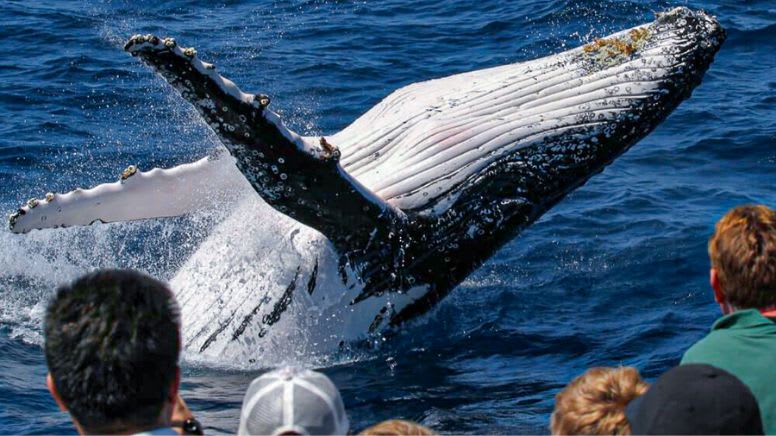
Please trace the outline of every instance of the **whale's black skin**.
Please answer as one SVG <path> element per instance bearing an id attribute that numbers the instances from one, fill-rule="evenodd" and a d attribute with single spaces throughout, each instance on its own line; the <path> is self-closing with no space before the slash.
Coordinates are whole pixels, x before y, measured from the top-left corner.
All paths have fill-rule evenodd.
<path id="1" fill-rule="evenodd" d="M 698 85 L 725 37 L 724 30 L 716 24 L 710 36 L 705 14 L 666 14 L 657 20 L 660 25 L 679 28 L 689 51 L 681 54 L 683 61 L 649 101 L 634 103 L 629 111 L 639 116 L 618 120 L 609 135 L 586 136 L 584 120 L 580 120 L 580 128 L 549 133 L 542 142 L 518 150 L 499 159 L 453 188 L 458 194 L 456 201 L 440 215 L 429 213 L 435 204 L 429 204 L 417 210 L 399 210 L 364 189 L 341 166 L 337 148 L 321 138 L 320 149 L 307 149 L 291 139 L 263 114 L 270 98 L 260 95 L 246 101 L 227 91 L 207 72 L 192 65 L 193 52 L 182 55 L 174 43 L 151 36 L 135 36 L 124 48 L 154 68 L 196 107 L 237 161 L 238 167 L 261 197 L 275 209 L 319 231 L 329 239 L 342 257 L 341 264 L 356 268 L 364 284 L 363 291 L 352 303 L 386 292 L 402 292 L 421 283 L 429 288 L 424 296 L 391 317 L 390 324 L 396 325 L 428 310 L 504 244 L 537 219 L 572 190 L 581 185 L 655 128 Z"/>

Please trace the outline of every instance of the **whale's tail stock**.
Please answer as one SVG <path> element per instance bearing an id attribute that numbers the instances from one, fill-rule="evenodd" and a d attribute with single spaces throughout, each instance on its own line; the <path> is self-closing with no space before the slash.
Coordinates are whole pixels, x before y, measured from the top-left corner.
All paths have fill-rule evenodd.
<path id="1" fill-rule="evenodd" d="M 234 158 L 239 174 L 228 156 L 217 156 L 171 170 L 131 171 L 120 182 L 73 193 L 48 195 L 45 200 L 33 200 L 11 216 L 10 227 L 16 233 L 42 228 L 179 215 L 202 206 L 208 187 L 224 193 L 247 183 L 273 208 L 321 232 L 330 240 L 345 263 L 359 271 L 365 288 L 354 302 L 389 291 L 403 292 L 422 283 L 429 291 L 393 317 L 394 324 L 425 311 L 517 233 L 656 127 L 698 85 L 726 36 L 718 21 L 704 13 L 680 8 L 659 15 L 654 22 L 622 31 L 572 50 L 533 61 L 497 67 L 409 85 L 399 89 L 338 134 L 322 138 L 303 137 L 287 129 L 271 108 L 268 95 L 246 93 L 199 59 L 194 48 L 181 48 L 174 39 L 136 35 L 124 48 L 156 70 L 196 108 Z M 197 183 L 179 183 L 186 176 Z M 124 209 L 106 207 L 113 201 Z"/>

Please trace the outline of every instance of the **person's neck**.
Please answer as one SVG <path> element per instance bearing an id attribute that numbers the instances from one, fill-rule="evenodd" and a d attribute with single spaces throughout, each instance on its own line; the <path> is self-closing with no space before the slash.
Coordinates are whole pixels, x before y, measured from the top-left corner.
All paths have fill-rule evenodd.
<path id="1" fill-rule="evenodd" d="M 771 305 L 773 306 L 769 306 L 762 308 L 756 308 L 764 317 L 772 318 L 776 318 L 776 305 Z M 724 315 L 728 315 L 744 309 L 738 308 L 727 303 L 722 303 L 724 304 L 720 304 L 721 309 Z"/>
<path id="2" fill-rule="evenodd" d="M 770 306 L 763 308 L 759 309 L 760 313 L 764 316 L 770 318 L 776 318 L 776 305 L 772 305 L 774 306 Z"/>
<path id="3" fill-rule="evenodd" d="M 169 427 L 170 425 L 170 420 L 159 419 L 156 423 L 147 425 L 138 425 L 130 424 L 120 421 L 115 422 L 102 428 L 86 429 L 74 420 L 74 423 L 80 435 L 95 434 L 106 434 L 127 435 L 131 435 L 139 433 L 148 432 L 152 430 Z"/>

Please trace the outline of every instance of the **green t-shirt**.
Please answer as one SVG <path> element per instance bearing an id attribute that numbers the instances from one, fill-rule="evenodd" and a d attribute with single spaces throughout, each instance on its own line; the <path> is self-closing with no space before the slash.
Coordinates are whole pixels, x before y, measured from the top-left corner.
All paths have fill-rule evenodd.
<path id="1" fill-rule="evenodd" d="M 776 322 L 763 316 L 757 309 L 748 309 L 734 312 L 724 316 L 715 322 L 709 334 L 690 348 L 683 356 L 681 364 L 696 363 L 705 363 L 726 370 L 737 377 L 748 386 L 759 402 L 765 434 L 776 434 Z"/>

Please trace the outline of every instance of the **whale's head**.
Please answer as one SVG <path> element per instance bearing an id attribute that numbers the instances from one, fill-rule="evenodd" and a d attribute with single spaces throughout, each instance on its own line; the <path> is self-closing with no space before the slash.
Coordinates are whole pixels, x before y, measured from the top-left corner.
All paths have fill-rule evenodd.
<path id="1" fill-rule="evenodd" d="M 726 33 L 716 18 L 704 12 L 680 7 L 657 15 L 655 21 L 594 40 L 576 49 L 528 63 L 537 82 L 537 91 L 521 104 L 516 117 L 526 122 L 525 135 L 505 145 L 504 149 L 516 152 L 504 160 L 526 164 L 528 173 L 535 171 L 536 178 L 525 177 L 526 185 L 517 191 L 528 195 L 522 199 L 534 210 L 530 213 L 520 212 L 531 220 L 556 202 L 657 127 L 699 85 L 726 37 Z M 553 183 L 547 182 L 549 175 Z"/>
<path id="2" fill-rule="evenodd" d="M 458 118 L 450 117 L 438 120 L 441 141 L 433 144 L 422 143 L 414 161 L 426 160 L 414 165 L 405 164 L 383 179 L 380 192 L 403 191 L 391 200 L 395 205 L 433 221 L 436 232 L 416 259 L 420 272 L 446 270 L 444 278 L 429 275 L 423 279 L 435 283 L 435 289 L 449 289 L 506 242 L 654 129 L 698 86 L 725 39 L 725 33 L 717 20 L 704 12 L 678 8 L 658 15 L 653 22 L 615 33 L 571 50 L 532 61 L 496 68 L 436 82 L 445 99 L 468 102 L 468 107 L 447 109 Z M 407 309 L 397 320 L 407 319 L 428 308 L 444 294 L 435 290 L 426 300 Z M 458 85 L 468 93 L 449 97 L 447 90 Z M 418 176 L 421 164 L 428 167 L 428 177 Z M 470 135 L 466 141 L 457 140 L 463 135 Z"/>
<path id="3" fill-rule="evenodd" d="M 578 78 L 566 83 L 568 93 L 577 97 L 560 101 L 569 101 L 568 112 L 576 114 L 575 120 L 564 126 L 581 135 L 570 138 L 564 134 L 564 129 L 558 129 L 544 138 L 545 144 L 575 143 L 574 149 L 589 150 L 589 154 L 582 153 L 587 169 L 601 165 L 601 157 L 607 163 L 650 132 L 670 114 L 698 86 L 726 37 L 726 33 L 716 18 L 704 12 L 680 7 L 663 13 L 658 13 L 655 21 L 598 39 L 569 52 L 569 67 L 576 66 L 580 70 Z"/>
<path id="4" fill-rule="evenodd" d="M 662 88 L 680 92 L 673 97 L 686 98 L 691 90 L 700 83 L 701 79 L 726 37 L 725 31 L 716 19 L 702 11 L 694 11 L 682 6 L 669 11 L 657 14 L 657 19 L 651 23 L 619 32 L 607 37 L 595 40 L 572 52 L 572 59 L 588 71 L 591 80 L 599 79 L 603 76 L 610 76 L 614 81 L 629 82 L 660 83 Z M 634 73 L 629 75 L 595 74 L 600 72 L 617 73 L 622 70 Z"/>

